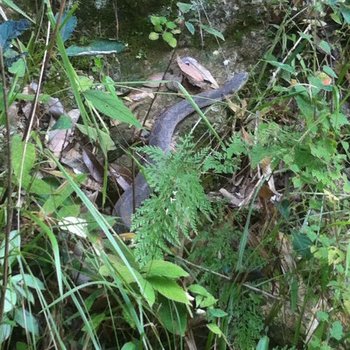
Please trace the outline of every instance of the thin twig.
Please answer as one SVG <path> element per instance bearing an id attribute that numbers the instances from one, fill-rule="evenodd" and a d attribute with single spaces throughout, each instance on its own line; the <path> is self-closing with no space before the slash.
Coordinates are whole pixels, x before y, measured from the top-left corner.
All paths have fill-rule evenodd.
<path id="1" fill-rule="evenodd" d="M 119 22 L 118 9 L 118 5 L 117 0 L 114 0 L 113 3 L 114 12 L 115 16 L 116 35 L 116 39 L 119 40 Z"/>
<path id="2" fill-rule="evenodd" d="M 44 63 L 44 71 L 46 71 L 48 64 L 52 54 L 52 51 L 56 41 L 57 35 L 59 29 L 61 24 L 64 11 L 66 2 L 66 0 L 62 0 L 61 3 L 59 12 L 57 17 L 56 24 L 47 49 L 47 54 L 46 59 Z"/>
<path id="3" fill-rule="evenodd" d="M 6 131 L 7 155 L 7 219 L 5 231 L 4 248 L 3 274 L 2 283 L 2 291 L 0 301 L 0 324 L 2 323 L 3 315 L 4 311 L 5 299 L 8 281 L 9 267 L 9 254 L 10 234 L 12 227 L 13 214 L 12 191 L 12 177 L 11 154 L 10 123 L 8 111 L 7 88 L 6 83 L 5 68 L 3 54 L 3 49 L 4 48 L 0 47 L 0 65 L 2 74 L 2 78 L 3 98 L 5 119 Z"/>

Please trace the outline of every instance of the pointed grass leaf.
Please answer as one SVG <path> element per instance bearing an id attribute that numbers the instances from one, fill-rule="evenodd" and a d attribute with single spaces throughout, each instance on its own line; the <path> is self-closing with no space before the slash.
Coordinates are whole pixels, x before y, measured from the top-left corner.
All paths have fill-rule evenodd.
<path id="1" fill-rule="evenodd" d="M 112 94 L 101 91 L 93 90 L 84 91 L 84 95 L 89 102 L 99 111 L 114 120 L 116 120 L 130 124 L 136 126 L 137 128 L 141 128 L 140 122 L 134 117 L 132 113 L 123 103 L 117 96 Z"/>
<path id="2" fill-rule="evenodd" d="M 225 41 L 225 39 L 222 33 L 214 28 L 203 24 L 201 24 L 200 27 L 206 32 L 214 36 L 219 38 L 224 41 Z"/>
<path id="3" fill-rule="evenodd" d="M 30 21 L 34 23 L 34 21 L 19 7 L 13 2 L 15 1 L 9 0 L 2 0 L 2 1 L 5 5 L 21 15 Z M 17 3 L 17 0 L 16 1 Z"/>

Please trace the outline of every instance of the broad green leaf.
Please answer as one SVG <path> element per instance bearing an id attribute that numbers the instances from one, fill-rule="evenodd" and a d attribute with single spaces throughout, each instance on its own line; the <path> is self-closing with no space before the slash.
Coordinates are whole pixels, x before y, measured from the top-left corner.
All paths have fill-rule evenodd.
<path id="1" fill-rule="evenodd" d="M 127 267 L 120 261 L 115 257 L 109 255 L 110 262 L 116 270 L 111 272 L 105 264 L 99 269 L 99 273 L 104 276 L 108 276 L 113 277 L 114 273 L 118 274 L 126 284 L 137 283 L 141 285 L 140 292 L 142 293 L 142 288 L 144 292 L 143 296 L 150 306 L 151 308 L 155 301 L 155 293 L 153 288 L 151 284 L 146 280 L 142 277 L 138 271 L 132 268 L 131 267 L 132 271 Z M 137 280 L 134 280 L 136 276 Z"/>
<path id="2" fill-rule="evenodd" d="M 84 92 L 85 98 L 99 111 L 112 119 L 127 123 L 135 126 L 141 128 L 140 122 L 134 117 L 132 113 L 115 94 L 112 94 L 101 91 L 93 90 L 89 90 Z"/>
<path id="3" fill-rule="evenodd" d="M 299 109 L 304 116 L 308 122 L 312 120 L 314 115 L 314 107 L 308 98 L 303 96 L 296 96 L 295 99 L 297 103 Z"/>
<path id="4" fill-rule="evenodd" d="M 331 54 L 331 49 L 332 49 L 330 44 L 327 42 L 323 40 L 321 40 L 318 45 L 325 53 L 330 54 Z"/>
<path id="5" fill-rule="evenodd" d="M 42 195 L 50 194 L 52 190 L 51 186 L 41 179 L 32 177 L 31 171 L 34 166 L 36 159 L 36 155 L 35 146 L 31 143 L 27 143 L 26 152 L 24 156 L 24 150 L 25 144 L 17 134 L 12 139 L 12 161 L 11 159 L 13 170 L 18 184 L 19 180 L 20 182 L 21 168 L 23 164 L 22 179 L 22 184 L 23 188 L 30 192 L 35 194 Z"/>
<path id="6" fill-rule="evenodd" d="M 214 323 L 209 323 L 211 324 L 207 324 L 207 328 L 213 333 L 219 336 L 220 337 L 221 337 L 223 333 L 222 332 L 220 328 Z"/>
<path id="7" fill-rule="evenodd" d="M 192 10 L 192 9 L 194 5 L 191 3 L 176 2 L 178 3 L 176 4 L 179 9 L 182 13 L 187 13 Z"/>
<path id="8" fill-rule="evenodd" d="M 337 13 L 333 12 L 330 16 L 334 21 L 340 25 L 342 25 L 342 21 L 340 17 Z"/>
<path id="9" fill-rule="evenodd" d="M 29 178 L 30 171 L 34 166 L 36 160 L 36 156 L 35 147 L 32 143 L 27 143 L 25 158 L 23 154 L 24 152 L 24 143 L 21 139 L 19 135 L 15 135 L 12 139 L 12 165 L 14 173 L 18 181 L 20 175 L 20 171 L 22 163 L 22 159 L 24 158 L 23 167 L 23 178 Z"/>
<path id="10" fill-rule="evenodd" d="M 18 274 L 14 276 L 11 277 L 11 282 L 13 283 L 20 284 L 24 283 L 25 286 L 28 287 L 35 289 L 45 290 L 45 287 L 42 281 L 37 278 L 37 277 L 24 273 L 25 274 Z"/>
<path id="11" fill-rule="evenodd" d="M 108 151 L 115 150 L 116 148 L 115 144 L 108 133 L 104 132 L 100 130 L 97 131 L 96 128 L 79 124 L 76 124 L 76 126 L 79 130 L 81 132 L 87 136 L 93 141 L 95 142 L 99 141 L 102 149 L 106 152 Z"/>
<path id="12" fill-rule="evenodd" d="M 25 188 L 27 188 L 30 193 L 33 193 L 39 195 L 49 195 L 54 191 L 54 187 L 53 189 L 52 186 L 43 180 L 38 178 L 33 179 L 35 180 L 30 181 L 32 179 L 29 179 L 29 182 L 27 185 L 27 180 L 23 179 L 23 184 L 25 184 Z"/>
<path id="13" fill-rule="evenodd" d="M 62 26 L 61 24 L 61 27 L 60 31 L 63 42 L 64 42 L 69 39 L 72 35 L 77 25 L 77 18 L 76 16 L 72 16 L 66 20 L 67 16 L 65 13 L 62 17 L 62 21 L 60 23 L 64 25 Z"/>
<path id="14" fill-rule="evenodd" d="M 225 41 L 225 39 L 223 35 L 220 31 L 217 30 L 212 27 L 202 24 L 200 24 L 200 27 L 205 31 L 210 34 L 215 36 L 216 37 L 220 38 L 221 40 Z"/>
<path id="15" fill-rule="evenodd" d="M 257 345 L 256 350 L 269 350 L 269 337 L 267 336 L 263 336 L 259 341 Z"/>
<path id="16" fill-rule="evenodd" d="M 324 65 L 323 67 L 323 71 L 328 75 L 334 78 L 335 78 L 339 77 L 337 75 L 331 67 L 327 66 Z"/>
<path id="17" fill-rule="evenodd" d="M 148 263 L 143 269 L 147 277 L 152 276 L 160 276 L 177 279 L 175 278 L 186 277 L 190 275 L 184 270 L 180 267 L 170 262 L 165 261 L 161 260 L 153 260 Z"/>
<path id="18" fill-rule="evenodd" d="M 312 256 L 310 250 L 312 243 L 308 236 L 302 233 L 296 233 L 296 232 L 292 234 L 293 240 L 293 248 L 295 252 L 305 258 L 309 258 Z"/>
<path id="19" fill-rule="evenodd" d="M 72 57 L 75 56 L 82 56 L 103 55 L 123 52 L 125 48 L 124 44 L 118 41 L 114 40 L 96 40 L 85 46 L 79 46 L 73 45 L 67 48 L 66 51 L 67 55 Z"/>
<path id="20" fill-rule="evenodd" d="M 81 93 L 82 92 L 89 90 L 93 85 L 93 81 L 89 78 L 85 76 L 78 76 L 78 82 Z"/>
<path id="21" fill-rule="evenodd" d="M 189 301 L 185 292 L 174 280 L 162 277 L 154 276 L 155 277 L 151 277 L 147 278 L 147 281 L 149 281 L 153 288 L 168 299 L 171 300 L 182 303 L 187 304 L 189 304 Z"/>
<path id="22" fill-rule="evenodd" d="M 340 112 L 336 113 L 333 113 L 330 117 L 330 121 L 335 130 L 339 130 L 342 126 L 349 125 L 349 121 L 347 117 L 347 116 Z"/>
<path id="23" fill-rule="evenodd" d="M 42 207 L 42 212 L 46 214 L 46 215 L 50 215 L 56 211 L 66 200 L 74 191 L 72 187 L 70 185 L 68 181 L 65 181 L 63 184 L 53 191 Z M 85 174 L 78 174 L 75 178 L 76 182 L 80 184 L 84 182 L 87 177 Z M 70 214 L 70 216 L 74 216 L 72 215 Z"/>
<path id="24" fill-rule="evenodd" d="M 75 204 L 67 205 L 66 204 L 60 208 L 56 214 L 58 218 L 63 218 L 69 216 L 69 215 L 74 216 L 78 216 L 80 213 L 80 205 L 73 205 Z"/>
<path id="25" fill-rule="evenodd" d="M 31 26 L 30 22 L 26 19 L 16 20 L 9 20 L 4 22 L 0 24 L 0 45 L 3 49 L 4 52 L 10 45 L 12 39 L 16 39 L 19 36 Z"/>
<path id="26" fill-rule="evenodd" d="M 23 59 L 24 58 L 20 58 L 9 67 L 9 72 L 13 74 L 18 76 L 20 78 L 24 77 L 25 73 L 25 67 L 26 69 L 25 62 Z"/>
<path id="27" fill-rule="evenodd" d="M 153 41 L 156 40 L 160 39 L 159 38 L 159 33 L 153 32 L 152 31 L 149 35 L 149 39 Z"/>
<path id="28" fill-rule="evenodd" d="M 35 335 L 39 335 L 39 326 L 37 318 L 32 314 L 27 311 L 20 308 L 19 308 L 15 310 L 15 316 L 14 318 L 17 323 L 24 329 L 29 332 Z"/>
<path id="29" fill-rule="evenodd" d="M 207 310 L 208 314 L 210 317 L 221 318 L 227 316 L 228 314 L 224 311 L 220 309 L 218 309 L 212 308 L 214 309 L 209 309 Z"/>
<path id="30" fill-rule="evenodd" d="M 14 230 L 10 232 L 9 239 L 9 266 L 13 266 L 11 265 L 16 261 L 20 254 L 21 237 L 17 230 Z M 0 250 L 0 263 L 1 267 L 3 265 L 3 261 L 5 248 L 5 241 L 3 240 L 1 241 Z"/>
<path id="31" fill-rule="evenodd" d="M 4 313 L 6 313 L 16 308 L 17 299 L 17 295 L 15 291 L 15 290 L 8 288 L 6 289 L 5 298 L 4 309 Z"/>
<path id="32" fill-rule="evenodd" d="M 143 296 L 148 303 L 151 308 L 154 305 L 155 301 L 156 298 L 154 289 L 149 281 L 144 280 L 140 280 L 140 282 L 143 288 L 144 293 Z"/>
<path id="33" fill-rule="evenodd" d="M 166 23 L 167 22 L 167 18 L 163 16 L 150 16 L 151 23 L 155 26 L 160 26 Z"/>
<path id="34" fill-rule="evenodd" d="M 8 323 L 5 323 L 4 320 L 0 326 L 0 343 L 1 345 L 4 341 L 8 339 L 11 334 L 13 326 Z"/>
<path id="35" fill-rule="evenodd" d="M 166 27 L 171 30 L 175 29 L 177 26 L 174 22 L 170 21 L 167 21 L 166 23 Z"/>
<path id="36" fill-rule="evenodd" d="M 127 342 L 129 343 L 125 343 L 122 347 L 121 350 L 135 350 L 137 349 L 136 345 L 132 342 Z"/>
<path id="37" fill-rule="evenodd" d="M 176 335 L 184 336 L 187 329 L 187 309 L 184 304 L 174 303 L 168 300 L 162 300 L 165 298 L 161 298 L 160 308 L 159 306 L 158 314 L 162 323 L 169 332 Z"/>
<path id="38" fill-rule="evenodd" d="M 214 306 L 217 302 L 217 299 L 213 296 L 210 293 L 209 295 L 205 297 L 200 295 L 197 295 L 195 299 L 196 299 L 196 305 L 200 308 L 206 308 Z"/>
<path id="39" fill-rule="evenodd" d="M 51 129 L 52 130 L 66 130 L 72 128 L 72 122 L 71 118 L 67 115 L 61 115 L 57 121 L 53 126 Z"/>
<path id="40" fill-rule="evenodd" d="M 21 299 L 27 299 L 27 301 L 33 305 L 35 304 L 35 301 L 33 293 L 28 288 L 24 288 L 20 285 L 19 284 L 15 284 L 13 285 L 16 291 L 16 292 Z"/>
<path id="41" fill-rule="evenodd" d="M 191 22 L 185 21 L 185 25 L 189 32 L 190 32 L 193 36 L 195 32 L 195 28 L 194 26 Z"/>
<path id="42" fill-rule="evenodd" d="M 343 17 L 345 22 L 348 24 L 350 24 L 350 8 L 344 5 L 341 5 L 340 7 L 340 11 Z"/>
<path id="43" fill-rule="evenodd" d="M 169 32 L 164 32 L 162 35 L 163 40 L 168 43 L 171 47 L 175 48 L 177 44 L 177 41 L 173 34 Z"/>
<path id="44" fill-rule="evenodd" d="M 321 311 L 317 311 L 316 314 L 317 319 L 322 322 L 330 320 L 329 319 L 329 314 L 327 312 Z"/>
<path id="45" fill-rule="evenodd" d="M 281 69 L 293 74 L 294 72 L 295 74 L 295 68 L 290 65 L 275 61 L 273 61 L 269 60 L 271 61 L 266 61 L 270 64 Z"/>
<path id="46" fill-rule="evenodd" d="M 188 291 L 189 291 L 194 294 L 201 295 L 206 297 L 211 295 L 205 288 L 198 284 L 193 284 L 188 287 Z"/>
<path id="47" fill-rule="evenodd" d="M 339 341 L 341 340 L 344 335 L 343 332 L 343 327 L 340 321 L 339 322 L 338 320 L 333 322 L 330 331 L 330 336 L 335 339 Z"/>

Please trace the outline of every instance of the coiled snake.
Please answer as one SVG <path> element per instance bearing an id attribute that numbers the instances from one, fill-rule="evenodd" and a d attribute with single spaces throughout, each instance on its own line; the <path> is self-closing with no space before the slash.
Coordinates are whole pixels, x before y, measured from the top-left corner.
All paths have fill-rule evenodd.
<path id="1" fill-rule="evenodd" d="M 183 100 L 170 107 L 157 118 L 149 137 L 149 144 L 160 148 L 165 152 L 170 151 L 171 141 L 177 125 L 194 112 L 194 108 L 187 100 Z M 131 224 L 131 217 L 135 208 L 139 207 L 144 200 L 150 196 L 150 190 L 143 175 L 140 172 L 136 177 L 133 184 L 125 191 L 115 204 L 114 210 L 114 214 L 120 217 L 126 228 L 130 228 Z M 217 89 L 208 91 L 195 95 L 193 99 L 200 109 L 209 106 L 218 101 L 223 100 L 226 96 L 237 92 L 246 83 L 248 76 L 247 72 L 237 73 L 221 87 Z"/>

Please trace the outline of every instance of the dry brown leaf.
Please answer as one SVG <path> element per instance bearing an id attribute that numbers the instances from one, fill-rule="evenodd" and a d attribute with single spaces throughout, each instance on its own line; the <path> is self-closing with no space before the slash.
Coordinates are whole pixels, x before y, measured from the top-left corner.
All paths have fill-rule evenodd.
<path id="1" fill-rule="evenodd" d="M 80 116 L 80 112 L 78 109 L 74 109 L 67 113 L 67 116 L 71 118 L 72 124 L 72 128 L 65 130 L 58 129 L 56 130 L 52 130 L 48 131 L 47 136 L 48 141 L 47 145 L 52 152 L 53 152 L 55 156 L 59 157 L 64 149 L 66 148 L 69 143 L 69 138 L 73 133 L 75 124 L 76 124 Z M 54 118 L 52 118 L 49 125 L 53 125 L 56 122 Z"/>
<path id="2" fill-rule="evenodd" d="M 83 160 L 84 162 L 89 171 L 92 178 L 97 182 L 101 184 L 103 181 L 103 175 L 104 171 L 103 167 L 97 159 L 95 155 L 87 149 L 83 147 L 83 154 L 82 152 Z"/>
<path id="3" fill-rule="evenodd" d="M 177 63 L 182 72 L 183 72 L 190 81 L 192 83 L 197 86 L 202 87 L 204 82 L 209 82 L 214 89 L 220 87 L 210 72 L 196 60 L 193 58 L 188 56 L 183 58 L 177 57 Z"/>

